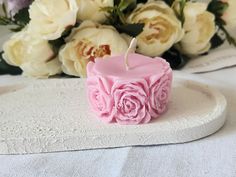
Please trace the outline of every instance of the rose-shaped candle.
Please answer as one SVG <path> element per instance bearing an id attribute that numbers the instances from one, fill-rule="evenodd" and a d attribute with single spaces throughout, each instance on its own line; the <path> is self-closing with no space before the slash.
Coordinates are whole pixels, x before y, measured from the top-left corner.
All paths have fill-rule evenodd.
<path id="1" fill-rule="evenodd" d="M 103 60 L 97 59 L 93 62 L 88 63 L 87 68 L 87 74 L 88 76 L 87 81 L 88 97 L 91 108 L 101 120 L 109 123 L 114 122 L 125 125 L 130 124 L 138 124 L 151 122 L 150 120 L 158 117 L 166 111 L 170 93 L 172 80 L 172 71 L 168 63 L 163 58 L 152 58 L 138 54 L 130 53 L 135 46 L 135 41 L 134 39 L 126 54 L 119 56 L 114 56 Z"/>

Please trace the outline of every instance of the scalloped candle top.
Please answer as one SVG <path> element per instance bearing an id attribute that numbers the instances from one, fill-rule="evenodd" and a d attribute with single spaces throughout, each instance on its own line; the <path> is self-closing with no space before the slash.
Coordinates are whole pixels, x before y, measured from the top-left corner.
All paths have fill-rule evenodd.
<path id="1" fill-rule="evenodd" d="M 92 110 L 101 120 L 109 123 L 114 122 L 125 125 L 130 124 L 135 124 L 148 123 L 152 119 L 156 118 L 166 111 L 170 93 L 172 80 L 172 71 L 168 63 L 164 60 L 160 58 L 152 58 L 134 53 L 129 55 L 129 70 L 126 69 L 124 62 L 124 55 L 111 57 L 104 59 L 97 59 L 93 62 L 88 63 L 87 68 L 87 72 L 88 76 L 87 81 L 87 90 L 89 102 Z"/>

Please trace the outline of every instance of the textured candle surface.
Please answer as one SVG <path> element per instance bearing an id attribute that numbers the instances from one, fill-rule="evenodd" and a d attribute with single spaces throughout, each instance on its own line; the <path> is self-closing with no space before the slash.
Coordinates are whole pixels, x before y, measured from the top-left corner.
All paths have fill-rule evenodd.
<path id="1" fill-rule="evenodd" d="M 172 76 L 172 71 L 168 63 L 164 60 L 160 58 L 151 58 L 137 54 L 129 54 L 129 70 L 126 69 L 124 62 L 124 55 L 112 57 L 105 59 L 98 59 L 94 62 L 90 62 L 87 67 L 87 72 L 88 76 L 87 83 L 89 101 L 92 109 L 100 119 L 106 122 L 117 122 L 120 124 L 135 124 L 148 123 L 152 118 L 156 118 L 166 111 L 171 88 Z"/>

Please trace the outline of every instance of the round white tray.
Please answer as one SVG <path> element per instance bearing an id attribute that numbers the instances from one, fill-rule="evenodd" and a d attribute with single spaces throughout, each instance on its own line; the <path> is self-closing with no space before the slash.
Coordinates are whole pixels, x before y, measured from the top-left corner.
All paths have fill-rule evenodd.
<path id="1" fill-rule="evenodd" d="M 177 143 L 181 143 L 195 140 L 209 135 L 217 131 L 225 123 L 226 101 L 223 95 L 216 90 L 206 85 L 181 78 L 175 78 L 172 93 L 169 109 L 164 115 L 148 124 L 131 126 L 123 126 L 116 124 L 105 124 L 101 122 L 92 115 L 88 107 L 85 91 L 84 80 L 80 79 L 58 79 L 27 81 L 22 83 L 9 86 L 0 86 L 0 154 L 18 154 L 48 152 L 89 149 L 117 147 L 137 145 L 151 145 Z"/>

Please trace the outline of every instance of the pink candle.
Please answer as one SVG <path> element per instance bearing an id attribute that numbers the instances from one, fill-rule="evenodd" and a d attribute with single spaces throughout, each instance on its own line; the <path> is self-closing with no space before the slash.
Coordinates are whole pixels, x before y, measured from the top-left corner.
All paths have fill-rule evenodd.
<path id="1" fill-rule="evenodd" d="M 111 57 L 106 59 L 96 59 L 95 62 L 90 62 L 87 66 L 87 85 L 89 102 L 92 110 L 101 120 L 107 122 L 107 123 L 116 122 L 120 124 L 136 124 L 147 123 L 158 117 L 166 111 L 170 93 L 172 80 L 172 71 L 168 63 L 161 58 L 152 58 L 134 53 L 128 55 L 129 70 L 127 69 L 124 63 L 125 55 Z"/>

